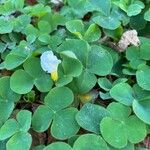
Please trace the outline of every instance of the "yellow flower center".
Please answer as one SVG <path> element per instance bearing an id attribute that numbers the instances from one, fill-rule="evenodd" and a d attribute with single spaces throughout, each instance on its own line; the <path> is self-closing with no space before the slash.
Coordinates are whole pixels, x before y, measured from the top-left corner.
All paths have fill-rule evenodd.
<path id="1" fill-rule="evenodd" d="M 58 74 L 56 70 L 55 72 L 53 72 L 51 73 L 51 77 L 53 81 L 57 81 L 58 79 Z"/>

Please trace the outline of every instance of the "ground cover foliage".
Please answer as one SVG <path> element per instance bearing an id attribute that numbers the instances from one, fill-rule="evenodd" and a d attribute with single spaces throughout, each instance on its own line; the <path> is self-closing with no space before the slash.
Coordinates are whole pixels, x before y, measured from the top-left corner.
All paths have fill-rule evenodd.
<path id="1" fill-rule="evenodd" d="M 150 118 L 150 41 L 149 37 L 150 33 L 150 0 L 63 0 L 0 0 L 0 51 L 1 57 L 0 70 L 0 150 L 101 150 L 145 150 L 149 148 Z M 125 36 L 126 31 L 134 31 L 135 35 L 131 39 L 130 35 Z M 123 47 L 120 47 L 119 42 L 123 40 Z"/>

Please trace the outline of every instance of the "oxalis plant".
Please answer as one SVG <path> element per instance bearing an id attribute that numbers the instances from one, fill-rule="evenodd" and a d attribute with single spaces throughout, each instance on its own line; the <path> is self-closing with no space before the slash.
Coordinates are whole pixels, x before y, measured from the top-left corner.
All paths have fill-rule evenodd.
<path id="1" fill-rule="evenodd" d="M 0 150 L 148 150 L 150 146 L 149 136 L 150 132 L 150 30 L 150 0 L 47 0 L 0 0 L 0 55 L 1 53 L 0 74 Z"/>

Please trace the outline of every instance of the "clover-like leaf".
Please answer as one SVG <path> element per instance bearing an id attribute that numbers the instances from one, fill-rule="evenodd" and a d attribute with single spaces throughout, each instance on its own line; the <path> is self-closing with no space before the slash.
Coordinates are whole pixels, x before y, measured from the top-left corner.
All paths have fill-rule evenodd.
<path id="1" fill-rule="evenodd" d="M 15 6 L 16 10 L 21 10 L 23 8 L 25 0 L 16 0 L 15 2 Z"/>
<path id="2" fill-rule="evenodd" d="M 141 12 L 143 7 L 141 7 L 141 5 L 134 3 L 136 4 L 132 4 L 128 7 L 127 12 L 128 16 L 136 16 L 137 15 Z"/>
<path id="3" fill-rule="evenodd" d="M 145 99 L 149 99 L 150 97 L 149 91 L 145 90 L 138 85 L 139 84 L 134 84 L 133 88 L 135 95 L 135 96 L 138 101 L 141 100 Z"/>
<path id="4" fill-rule="evenodd" d="M 104 78 L 99 78 L 98 81 L 99 86 L 106 91 L 108 91 L 112 88 L 112 84 L 107 78 L 103 77 Z"/>
<path id="5" fill-rule="evenodd" d="M 133 69 L 137 69 L 139 65 L 144 64 L 146 64 L 146 62 L 143 56 L 145 52 L 144 51 L 146 50 L 143 50 L 144 46 L 143 43 L 140 48 L 138 47 L 132 46 L 128 48 L 127 48 L 126 52 L 126 56 L 129 61 L 130 61 L 129 64 Z"/>
<path id="6" fill-rule="evenodd" d="M 66 75 L 75 77 L 80 75 L 82 72 L 83 67 L 82 64 L 77 58 L 73 52 L 69 51 L 65 51 L 61 52 L 61 57 L 63 58 L 62 65 L 64 69 L 64 71 Z"/>
<path id="7" fill-rule="evenodd" d="M 87 60 L 89 50 L 89 46 L 88 43 L 82 40 L 74 39 L 69 39 L 65 41 L 58 47 L 57 51 L 60 52 L 64 51 L 68 51 L 68 50 L 73 52 L 76 56 L 82 63 L 85 67 L 86 66 Z"/>
<path id="8" fill-rule="evenodd" d="M 23 70 L 22 69 L 18 69 L 20 70 L 15 71 L 11 77 L 10 80 L 10 86 L 13 91 L 19 94 L 25 94 L 31 91 L 32 87 L 33 89 L 34 80 L 30 75 Z"/>
<path id="9" fill-rule="evenodd" d="M 63 150 L 61 149 L 66 150 L 72 150 L 71 146 L 63 142 L 55 142 L 45 147 L 43 150 Z"/>
<path id="10" fill-rule="evenodd" d="M 84 39 L 89 42 L 93 42 L 98 40 L 101 36 L 101 31 L 97 25 L 95 24 L 91 24 L 87 30 L 84 35 Z"/>
<path id="11" fill-rule="evenodd" d="M 74 135 L 78 132 L 79 128 L 79 126 L 76 121 L 75 118 L 76 113 L 78 112 L 77 109 L 73 108 L 65 108 L 68 106 L 73 102 L 73 98 L 74 98 L 72 91 L 69 88 L 65 87 L 55 87 L 48 93 L 44 100 L 45 105 L 43 106 L 39 106 L 35 112 L 32 120 L 33 129 L 39 132 L 45 131 L 50 125 L 52 121 L 52 123 L 51 130 L 52 135 L 57 138 L 62 140 L 65 139 L 66 139 Z M 47 118 L 46 123 L 44 119 L 42 118 L 46 116 L 47 116 Z"/>
<path id="12" fill-rule="evenodd" d="M 62 110 L 57 113 L 54 118 L 51 128 L 51 134 L 56 138 L 60 139 L 64 139 L 66 137 L 71 137 L 76 134 L 79 129 L 79 127 L 75 119 L 75 117 L 78 111 L 76 108 L 69 108 Z"/>
<path id="13" fill-rule="evenodd" d="M 117 18 L 115 13 L 111 13 L 109 16 L 99 15 L 93 18 L 93 21 L 100 26 L 106 29 L 113 30 L 117 29 L 120 25 L 121 23 L 119 19 Z"/>
<path id="14" fill-rule="evenodd" d="M 150 102 L 149 97 L 148 99 L 136 100 L 133 101 L 133 110 L 134 112 L 137 116 L 138 117 L 143 121 L 148 124 L 150 124 L 150 120 L 149 116 L 150 110 Z"/>
<path id="15" fill-rule="evenodd" d="M 141 45 L 140 48 L 140 58 L 146 60 L 150 60 L 150 55 L 149 57 L 150 53 L 149 48 L 150 48 L 150 44 L 149 43 L 145 43 Z"/>
<path id="16" fill-rule="evenodd" d="M 80 20 L 73 20 L 66 22 L 66 27 L 70 32 L 76 34 L 74 33 L 79 33 L 83 32 L 84 28 L 84 25 L 82 21 Z"/>
<path id="17" fill-rule="evenodd" d="M 53 88 L 47 95 L 44 100 L 45 104 L 49 107 L 54 111 L 58 111 L 65 108 L 73 102 L 73 98 L 74 98 L 72 91 L 69 88 L 65 87 L 55 87 L 57 88 Z"/>
<path id="18" fill-rule="evenodd" d="M 48 21 L 42 21 L 42 20 L 38 22 L 38 27 L 40 31 L 42 34 L 46 33 L 47 34 L 51 32 L 51 26 Z"/>
<path id="19" fill-rule="evenodd" d="M 0 101 L 10 102 L 10 104 L 13 104 L 11 102 L 15 102 L 19 100 L 20 99 L 20 95 L 12 91 L 10 87 L 10 77 L 6 76 L 1 78 L 0 79 L 0 90 L 1 88 L 0 95 Z"/>
<path id="20" fill-rule="evenodd" d="M 95 10 L 99 11 L 103 14 L 107 16 L 110 14 L 111 6 L 111 0 L 104 0 L 106 1 L 101 0 L 97 1 L 98 0 L 89 0 L 89 1 L 91 5 L 92 6 L 93 6 Z"/>
<path id="21" fill-rule="evenodd" d="M 13 29 L 13 25 L 11 21 L 6 19 L 5 17 L 0 17 L 0 34 L 2 34 L 11 33 Z"/>
<path id="22" fill-rule="evenodd" d="M 107 117 L 109 118 L 104 118 L 101 123 L 100 125 L 101 129 L 101 132 L 104 139 L 111 145 L 117 148 L 122 148 L 126 146 L 127 144 L 127 138 L 126 131 L 124 129 L 124 125 L 120 123 L 118 123 L 120 122 L 112 119 L 113 118 Z M 109 136 L 108 134 L 109 132 Z"/>
<path id="23" fill-rule="evenodd" d="M 110 113 L 111 117 L 104 117 L 100 124 L 100 128 L 103 138 L 111 145 L 116 148 L 123 148 L 127 145 L 128 141 L 135 144 L 136 143 L 138 143 L 144 139 L 146 135 L 146 125 L 139 119 L 134 115 L 130 115 L 131 112 L 129 107 L 122 105 L 123 104 L 113 102 L 107 108 Z M 137 132 L 137 128 L 138 130 L 140 132 Z M 113 127 L 113 131 L 112 129 Z"/>
<path id="24" fill-rule="evenodd" d="M 17 121 L 19 124 L 20 130 L 26 132 L 30 129 L 31 121 L 31 116 L 32 118 L 31 114 L 32 115 L 30 111 L 26 110 L 22 110 L 17 114 L 16 119 L 17 117 Z"/>
<path id="25" fill-rule="evenodd" d="M 93 73 L 97 75 L 104 76 L 110 73 L 113 66 L 113 61 L 110 53 L 106 50 L 99 46 L 95 46 L 97 45 L 91 47 L 91 51 L 89 52 L 88 59 L 87 67 L 89 71 L 89 72 Z"/>
<path id="26" fill-rule="evenodd" d="M 110 94 L 112 98 L 121 103 L 128 106 L 131 106 L 134 99 L 133 95 L 133 93 L 134 95 L 133 90 L 129 84 L 125 83 L 120 83 L 118 84 L 117 84 L 113 87 L 112 88 L 110 91 Z"/>
<path id="27" fill-rule="evenodd" d="M 146 21 L 150 21 L 150 9 L 149 9 L 145 12 L 144 17 L 144 18 Z"/>
<path id="28" fill-rule="evenodd" d="M 28 59 L 31 55 L 31 51 L 30 48 L 28 48 L 26 43 L 23 43 L 21 44 L 17 47 L 16 47 L 7 55 L 5 59 L 4 64 L 6 68 L 6 69 L 11 70 L 17 67 L 27 60 L 27 57 Z"/>
<path id="29" fill-rule="evenodd" d="M 94 104 L 86 103 L 88 104 L 85 104 L 77 114 L 76 117 L 76 119 L 79 125 L 83 128 L 89 131 L 99 134 L 100 131 L 99 124 L 104 117 L 109 116 L 109 114 L 107 110 L 101 106 L 98 106 Z"/>
<path id="30" fill-rule="evenodd" d="M 22 150 L 26 150 L 30 149 L 31 144 L 32 142 L 32 138 L 30 134 L 29 133 L 19 132 L 17 133 L 11 138 L 10 139 L 7 143 L 6 145 L 7 149 L 8 150 L 14 150 L 18 149 Z"/>
<path id="31" fill-rule="evenodd" d="M 1 112 L 0 123 L 0 128 L 2 126 L 4 122 L 8 119 L 12 112 L 14 108 L 14 103 L 12 102 L 0 101 L 0 108 Z"/>
<path id="32" fill-rule="evenodd" d="M 47 74 L 43 71 L 41 67 L 39 58 L 32 57 L 34 58 L 29 58 L 23 65 L 23 66 L 25 70 L 30 76 L 34 78 L 34 83 L 38 90 L 42 92 L 48 92 L 51 88 L 53 84 L 52 79 L 51 79 L 49 74 Z"/>
<path id="33" fill-rule="evenodd" d="M 50 125 L 52 121 L 54 113 L 53 115 L 53 113 L 47 106 L 43 105 L 42 105 L 38 107 L 34 113 L 32 119 L 32 126 L 34 130 L 38 132 L 42 132 L 46 130 L 47 130 Z M 45 119 L 42 118 L 44 117 Z"/>
<path id="34" fill-rule="evenodd" d="M 15 119 L 10 119 L 6 121 L 0 129 L 0 140 L 4 140 L 10 137 L 14 134 L 19 131 L 19 125 Z"/>
<path id="35" fill-rule="evenodd" d="M 119 149 L 109 146 L 109 149 L 112 150 L 135 150 L 134 145 L 135 144 L 133 144 L 129 142 L 128 142 L 127 146 L 126 146 L 123 148 Z"/>
<path id="36" fill-rule="evenodd" d="M 149 81 L 150 75 L 150 67 L 147 65 L 140 65 L 136 73 L 136 79 L 139 86 L 146 90 L 150 90 L 150 79 Z"/>
<path id="37" fill-rule="evenodd" d="M 90 91 L 95 85 L 97 81 L 96 76 L 88 71 L 89 70 L 83 70 L 82 74 L 79 76 L 74 78 L 72 82 L 68 85 L 75 93 L 86 93 Z"/>
<path id="38" fill-rule="evenodd" d="M 17 93 L 21 94 L 25 94 L 29 92 L 30 92 L 34 85 L 36 86 L 39 91 L 44 92 L 48 92 L 51 88 L 53 84 L 51 77 L 43 71 L 41 67 L 39 58 L 31 57 L 23 64 L 24 70 L 20 69 L 14 72 L 12 76 L 11 75 L 10 83 L 11 89 Z"/>
<path id="39" fill-rule="evenodd" d="M 95 149 L 109 150 L 109 149 L 106 143 L 102 138 L 101 136 L 93 134 L 84 134 L 86 135 L 81 135 L 75 142 L 73 146 L 73 149 L 78 150 L 82 150 L 93 149 L 97 150 Z"/>
<path id="40" fill-rule="evenodd" d="M 32 6 L 27 6 L 29 7 L 24 8 L 23 12 L 32 16 L 38 17 L 42 17 L 42 16 L 46 15 L 46 14 L 51 12 L 51 8 L 49 6 L 45 6 L 41 3 L 40 3 L 38 4 L 37 4 L 31 7 Z"/>

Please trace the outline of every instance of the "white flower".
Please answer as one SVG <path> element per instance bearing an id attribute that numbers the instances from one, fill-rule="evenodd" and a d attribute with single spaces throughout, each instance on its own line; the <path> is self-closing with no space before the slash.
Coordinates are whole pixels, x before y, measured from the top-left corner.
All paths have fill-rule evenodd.
<path id="1" fill-rule="evenodd" d="M 58 5 L 64 1 L 62 0 L 51 0 L 52 3 Z"/>
<path id="2" fill-rule="evenodd" d="M 57 68 L 59 64 L 60 62 L 61 64 L 61 60 L 60 60 L 54 55 L 52 51 L 47 51 L 43 53 L 40 58 L 41 60 L 41 66 L 44 71 L 48 73 L 50 73 L 57 72 Z"/>

